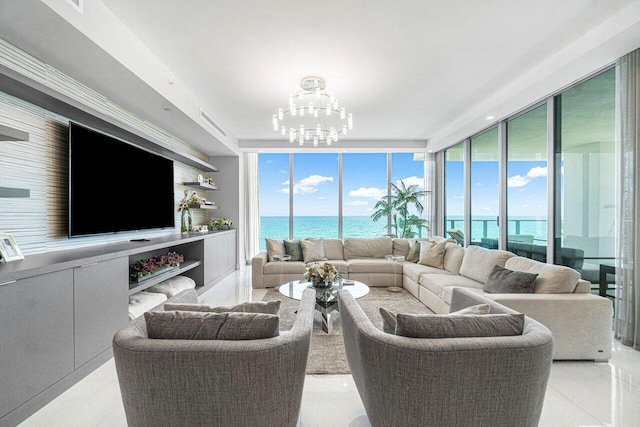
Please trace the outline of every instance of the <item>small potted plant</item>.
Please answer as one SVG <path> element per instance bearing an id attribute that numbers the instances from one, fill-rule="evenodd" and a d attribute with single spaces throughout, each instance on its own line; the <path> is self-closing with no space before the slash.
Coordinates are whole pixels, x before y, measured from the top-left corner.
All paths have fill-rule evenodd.
<path id="1" fill-rule="evenodd" d="M 184 197 L 179 201 L 177 210 L 181 213 L 181 232 L 191 232 L 193 229 L 193 221 L 190 208 L 192 206 L 196 206 L 200 205 L 204 203 L 203 199 L 194 191 L 184 190 Z"/>
<path id="2" fill-rule="evenodd" d="M 232 221 L 231 219 L 223 218 L 214 218 L 210 220 L 210 225 L 212 229 L 224 230 L 228 230 L 231 226 L 232 225 Z"/>

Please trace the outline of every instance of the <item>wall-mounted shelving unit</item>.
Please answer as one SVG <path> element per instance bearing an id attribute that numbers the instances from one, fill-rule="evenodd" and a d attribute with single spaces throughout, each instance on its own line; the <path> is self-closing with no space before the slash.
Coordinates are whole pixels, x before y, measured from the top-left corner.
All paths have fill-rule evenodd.
<path id="1" fill-rule="evenodd" d="M 29 133 L 15 128 L 2 125 L 0 125 L 0 141 L 29 141 Z"/>
<path id="2" fill-rule="evenodd" d="M 218 191 L 219 189 L 216 185 L 206 184 L 208 183 L 192 182 L 185 182 L 183 183 L 186 187 L 187 186 L 201 190 L 203 190 Z"/>
<path id="3" fill-rule="evenodd" d="M 195 261 L 185 261 L 177 268 L 175 268 L 165 273 L 144 281 L 142 282 L 129 282 L 129 295 L 131 295 L 144 290 L 161 282 L 186 272 L 201 265 L 201 261 L 199 260 Z"/>

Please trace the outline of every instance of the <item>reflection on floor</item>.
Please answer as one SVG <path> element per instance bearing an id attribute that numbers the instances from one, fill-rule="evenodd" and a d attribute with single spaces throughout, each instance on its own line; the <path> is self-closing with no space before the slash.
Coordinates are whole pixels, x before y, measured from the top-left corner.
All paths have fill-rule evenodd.
<path id="1" fill-rule="evenodd" d="M 577 362 L 554 362 L 544 404 L 540 426 L 556 427 L 567 426 L 640 426 L 640 352 L 613 342 L 612 360 L 607 363 Z M 127 426 L 119 391 L 113 359 L 105 364 L 24 422 L 20 426 L 66 426 L 98 427 Z M 306 378 L 299 426 L 345 426 L 358 427 L 370 425 L 353 381 L 350 375 L 310 376 Z M 266 291 L 250 289 L 250 268 L 243 268 L 222 282 L 203 297 L 204 303 L 215 305 L 229 305 L 251 299 L 261 300 Z"/>

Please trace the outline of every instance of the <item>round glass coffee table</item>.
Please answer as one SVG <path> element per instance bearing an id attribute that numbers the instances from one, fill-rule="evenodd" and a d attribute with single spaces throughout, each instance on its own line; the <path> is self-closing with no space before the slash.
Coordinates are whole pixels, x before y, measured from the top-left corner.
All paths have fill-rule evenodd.
<path id="1" fill-rule="evenodd" d="M 323 321 L 323 330 L 330 334 L 333 328 L 332 316 L 332 312 L 338 310 L 338 302 L 337 291 L 341 289 L 347 290 L 352 294 L 355 299 L 361 298 L 369 293 L 369 286 L 361 282 L 353 280 L 344 280 L 327 288 L 314 287 L 310 282 L 296 280 L 284 284 L 279 287 L 279 292 L 286 297 L 297 300 L 301 300 L 304 289 L 314 289 L 316 292 L 316 304 L 315 308 L 321 313 Z"/>

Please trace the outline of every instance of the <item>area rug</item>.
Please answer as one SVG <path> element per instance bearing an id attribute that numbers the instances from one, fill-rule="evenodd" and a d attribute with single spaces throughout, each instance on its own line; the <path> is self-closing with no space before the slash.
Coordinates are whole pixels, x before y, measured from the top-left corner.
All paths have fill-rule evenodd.
<path id="1" fill-rule="evenodd" d="M 346 358 L 339 311 L 332 312 L 334 325 L 332 333 L 328 334 L 322 330 L 322 319 L 320 313 L 316 311 L 315 315 L 313 332 L 306 372 L 308 374 L 349 374 L 350 372 Z M 433 313 L 404 289 L 400 292 L 391 292 L 383 287 L 372 287 L 366 296 L 357 300 L 366 314 L 375 326 L 382 331 L 382 319 L 378 311 L 381 306 L 393 311 L 407 313 Z M 274 300 L 278 299 L 282 301 L 280 312 L 280 330 L 290 330 L 300 301 L 288 298 L 279 293 L 277 289 L 269 289 L 262 301 Z"/>

